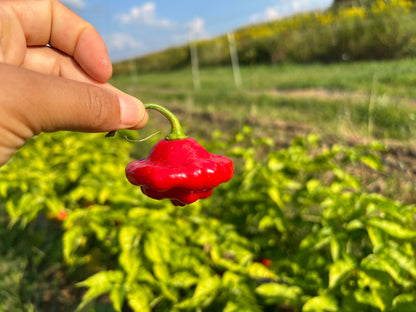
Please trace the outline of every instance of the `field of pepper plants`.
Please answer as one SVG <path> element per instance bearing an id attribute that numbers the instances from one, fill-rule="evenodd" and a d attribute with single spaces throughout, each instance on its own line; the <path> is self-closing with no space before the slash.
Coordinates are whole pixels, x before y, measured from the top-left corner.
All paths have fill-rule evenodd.
<path id="1" fill-rule="evenodd" d="M 151 111 L 149 125 L 137 132 L 121 131 L 111 138 L 101 134 L 67 133 L 41 134 L 27 143 L 0 172 L 0 311 L 326 311 L 414 311 L 416 303 L 416 250 L 414 160 L 416 156 L 412 147 L 415 135 L 412 81 L 416 75 L 410 68 L 414 60 L 348 63 L 328 65 L 292 65 L 242 68 L 244 90 L 233 87 L 231 68 L 212 68 L 201 71 L 201 90 L 193 92 L 190 68 L 170 73 L 117 76 L 112 82 L 117 86 L 142 98 L 143 102 L 154 101 L 172 110 L 180 120 L 186 134 L 195 139 L 211 153 L 226 155 L 234 162 L 234 178 L 216 187 L 210 197 L 184 206 L 175 206 L 168 200 L 155 200 L 143 195 L 139 187 L 128 183 L 124 169 L 131 160 L 145 158 L 152 147 L 169 133 L 170 125 L 162 115 Z"/>

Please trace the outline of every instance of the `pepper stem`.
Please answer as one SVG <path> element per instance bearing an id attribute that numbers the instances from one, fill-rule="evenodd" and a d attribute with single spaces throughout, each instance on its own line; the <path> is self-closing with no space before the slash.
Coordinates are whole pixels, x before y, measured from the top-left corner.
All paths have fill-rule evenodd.
<path id="1" fill-rule="evenodd" d="M 159 112 L 166 117 L 169 121 L 171 125 L 171 130 L 170 134 L 166 137 L 166 140 L 179 140 L 187 138 L 187 137 L 183 132 L 182 127 L 179 121 L 175 115 L 170 111 L 164 107 L 158 104 L 150 103 L 145 103 L 144 106 L 147 109 L 153 109 Z"/>
<path id="2" fill-rule="evenodd" d="M 171 125 L 171 130 L 170 134 L 165 138 L 168 140 L 179 140 L 187 138 L 188 137 L 184 134 L 180 123 L 176 116 L 170 111 L 164 107 L 158 104 L 150 103 L 147 103 L 143 104 L 146 109 L 152 109 L 156 110 L 166 117 L 169 121 Z M 104 136 L 107 137 L 112 137 L 116 134 L 116 130 L 114 130 L 109 132 Z"/>

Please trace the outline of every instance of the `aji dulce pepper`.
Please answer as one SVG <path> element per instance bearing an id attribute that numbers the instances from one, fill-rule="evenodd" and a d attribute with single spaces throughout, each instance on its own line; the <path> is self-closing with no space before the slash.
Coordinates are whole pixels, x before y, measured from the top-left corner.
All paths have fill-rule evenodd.
<path id="1" fill-rule="evenodd" d="M 130 183 L 140 186 L 143 193 L 152 198 L 157 199 L 170 199 L 173 204 L 178 206 L 182 206 L 210 196 L 214 188 L 220 184 L 231 179 L 234 171 L 233 163 L 228 157 L 210 153 L 195 140 L 184 135 L 180 124 L 176 117 L 168 109 L 156 104 L 145 104 L 146 109 L 155 109 L 162 113 L 171 123 L 172 129 L 170 134 L 164 139 L 158 142 L 152 149 L 148 157 L 140 160 L 130 162 L 126 168 L 126 176 Z"/>

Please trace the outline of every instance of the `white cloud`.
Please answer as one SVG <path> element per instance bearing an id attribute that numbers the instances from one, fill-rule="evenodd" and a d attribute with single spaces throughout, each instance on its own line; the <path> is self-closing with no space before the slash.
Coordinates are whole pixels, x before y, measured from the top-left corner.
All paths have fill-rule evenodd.
<path id="1" fill-rule="evenodd" d="M 167 19 L 159 18 L 155 14 L 156 7 L 155 3 L 151 2 L 147 2 L 140 6 L 136 6 L 131 8 L 129 12 L 119 15 L 120 22 L 124 24 L 137 23 L 143 24 L 148 26 L 155 27 L 168 28 L 172 26 L 172 22 Z"/>
<path id="2" fill-rule="evenodd" d="M 189 32 L 190 37 L 193 38 L 197 38 L 202 39 L 200 38 L 205 38 L 209 37 L 209 36 L 205 28 L 205 20 L 199 17 L 197 17 L 188 23 L 187 25 Z"/>
<path id="3" fill-rule="evenodd" d="M 125 33 L 112 33 L 112 34 L 105 36 L 104 35 L 104 40 L 107 46 L 110 51 L 136 50 L 144 46 L 143 45 L 143 44 L 138 41 L 133 37 Z"/>
<path id="4" fill-rule="evenodd" d="M 80 10 L 86 7 L 87 3 L 86 4 L 85 0 L 62 0 L 60 1 L 71 9 L 76 10 Z"/>
<path id="5" fill-rule="evenodd" d="M 317 0 L 295 0 L 293 1 L 279 1 L 275 6 L 267 8 L 261 13 L 252 15 L 250 19 L 251 22 L 259 22 L 272 20 L 285 17 L 299 13 L 304 12 L 315 10 L 323 9 L 329 7 L 333 0 L 323 0 L 325 1 Z"/>

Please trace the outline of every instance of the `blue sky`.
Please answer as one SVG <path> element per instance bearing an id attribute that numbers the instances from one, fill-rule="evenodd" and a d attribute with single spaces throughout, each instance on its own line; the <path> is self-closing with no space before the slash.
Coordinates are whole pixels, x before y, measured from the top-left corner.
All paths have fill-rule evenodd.
<path id="1" fill-rule="evenodd" d="M 60 0 L 66 5 L 97 28 L 107 45 L 111 60 L 116 61 L 153 52 L 170 46 L 185 44 L 190 38 L 197 39 L 204 39 L 221 35 L 245 25 L 262 22 L 268 20 L 280 18 L 304 11 L 321 10 L 331 5 L 333 0 L 213 0 L 200 2 L 193 0 L 179 0 L 175 1 L 161 0 L 142 1 L 138 0 Z"/>

